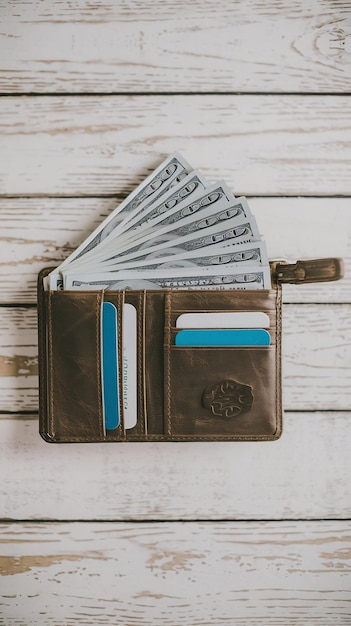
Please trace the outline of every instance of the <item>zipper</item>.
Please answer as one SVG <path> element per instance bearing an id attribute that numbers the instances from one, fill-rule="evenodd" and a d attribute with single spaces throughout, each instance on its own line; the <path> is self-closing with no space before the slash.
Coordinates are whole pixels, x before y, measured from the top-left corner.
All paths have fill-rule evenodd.
<path id="1" fill-rule="evenodd" d="M 340 258 L 322 258 L 324 259 L 299 260 L 294 263 L 290 263 L 286 261 L 273 261 L 271 264 L 272 278 L 274 282 L 281 284 L 295 284 L 314 283 L 332 281 L 338 280 L 343 277 L 344 273 L 343 260 Z"/>

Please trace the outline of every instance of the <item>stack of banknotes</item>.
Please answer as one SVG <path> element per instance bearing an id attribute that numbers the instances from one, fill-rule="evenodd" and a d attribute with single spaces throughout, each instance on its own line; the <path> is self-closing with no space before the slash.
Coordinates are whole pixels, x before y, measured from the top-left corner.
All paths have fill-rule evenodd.
<path id="1" fill-rule="evenodd" d="M 44 287 L 51 290 L 142 289 L 269 289 L 271 285 L 269 264 L 265 245 L 260 236 L 255 219 L 251 212 L 245 197 L 235 197 L 224 181 L 212 183 L 198 170 L 194 170 L 180 154 L 176 153 L 170 156 L 128 196 L 64 262 L 44 279 Z"/>

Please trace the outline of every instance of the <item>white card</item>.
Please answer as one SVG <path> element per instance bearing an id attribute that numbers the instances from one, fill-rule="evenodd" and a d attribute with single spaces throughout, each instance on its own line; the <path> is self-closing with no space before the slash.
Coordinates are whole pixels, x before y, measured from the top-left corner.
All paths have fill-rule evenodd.
<path id="1" fill-rule="evenodd" d="M 137 316 L 136 307 L 126 302 L 123 306 L 122 341 L 122 350 L 123 354 L 122 365 L 122 381 L 123 403 L 124 429 L 132 429 L 137 423 Z"/>
<path id="2" fill-rule="evenodd" d="M 270 328 L 270 321 L 269 317 L 266 313 L 253 311 L 245 312 L 235 312 L 229 311 L 227 312 L 214 312 L 186 313 L 182 314 L 177 318 L 176 323 L 177 328 L 209 329 L 214 328 L 228 328 L 232 329 L 249 328 Z"/>

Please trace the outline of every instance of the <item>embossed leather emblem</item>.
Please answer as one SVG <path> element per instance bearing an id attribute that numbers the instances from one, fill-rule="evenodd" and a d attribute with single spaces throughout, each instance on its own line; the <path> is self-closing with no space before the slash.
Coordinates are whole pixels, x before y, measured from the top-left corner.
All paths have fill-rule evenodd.
<path id="1" fill-rule="evenodd" d="M 234 380 L 227 379 L 208 386 L 203 392 L 202 401 L 204 407 L 209 408 L 214 415 L 224 418 L 232 418 L 250 410 L 253 402 L 253 395 L 251 387 Z"/>

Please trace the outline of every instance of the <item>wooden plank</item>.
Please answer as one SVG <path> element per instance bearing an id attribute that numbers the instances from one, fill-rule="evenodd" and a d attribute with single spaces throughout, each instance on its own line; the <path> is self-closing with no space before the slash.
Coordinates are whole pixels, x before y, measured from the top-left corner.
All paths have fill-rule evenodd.
<path id="1" fill-rule="evenodd" d="M 85 195 L 126 194 L 161 162 L 164 156 L 177 149 L 196 167 L 202 168 L 210 179 L 224 178 L 236 194 L 253 195 L 339 195 L 351 193 L 349 166 L 351 155 L 351 113 L 348 96 L 276 96 L 191 95 L 187 96 L 169 96 L 43 97 L 39 98 L 7 97 L 0 100 L 2 147 L 0 158 L 1 195 Z"/>
<path id="2" fill-rule="evenodd" d="M 118 203 L 117 199 L 103 198 L 1 198 L 0 203 L 0 279 L 1 293 L 0 298 L 2 302 L 36 302 L 37 276 L 40 270 L 45 267 L 57 265 L 95 229 Z"/>
<path id="3" fill-rule="evenodd" d="M 304 413 L 286 413 L 282 438 L 274 442 L 236 442 L 100 444 L 47 444 L 39 437 L 37 423 L 32 420 L 0 419 L 0 473 L 2 477 L 2 490 L 0 496 L 0 517 L 8 519 L 83 520 L 161 520 L 288 519 L 351 518 L 351 458 L 350 453 L 351 425 L 350 413 Z"/>
<path id="4" fill-rule="evenodd" d="M 0 349 L 1 353 L 0 362 L 0 410 L 7 411 L 38 410 L 38 375 L 37 322 L 36 309 L 30 309 L 8 307 L 0 309 L 0 325 L 2 332 L 0 330 Z"/>
<path id="5" fill-rule="evenodd" d="M 270 2 L 251 0 L 242 3 L 207 1 L 189 3 L 185 1 L 153 0 L 133 6 L 125 0 L 118 2 L 95 1 L 93 6 L 86 0 L 68 4 L 59 0 L 46 0 L 45 8 L 41 2 L 24 0 L 3 4 L 0 13 L 2 28 L 1 50 L 2 66 L 0 89 L 5 92 L 135 92 L 179 91 L 202 92 L 210 91 L 273 92 L 337 92 L 348 91 L 350 74 L 349 39 L 351 28 L 351 12 L 349 2 L 340 2 L 335 5 L 297 0 Z"/>
<path id="6" fill-rule="evenodd" d="M 164 626 L 231 624 L 238 626 L 295 626 L 299 624 L 341 625 L 349 623 L 351 592 L 349 582 L 351 567 L 350 552 L 351 530 L 349 522 L 268 522 L 141 524 L 116 523 L 62 524 L 2 524 L 1 571 L 1 613 L 7 625 L 54 625 L 97 624 Z"/>
<path id="7" fill-rule="evenodd" d="M 0 420 L 2 419 L 7 420 L 9 419 L 22 421 L 23 422 L 29 420 L 37 421 L 38 419 L 38 413 L 5 413 L 1 412 L 0 415 Z"/>
<path id="8" fill-rule="evenodd" d="M 284 405 L 287 410 L 348 410 L 350 406 L 351 392 L 350 377 L 351 365 L 350 354 L 347 348 L 350 342 L 350 305 L 339 305 L 329 306 L 301 304 L 301 305 L 285 305 L 283 316 L 283 381 Z M 1 307 L 0 312 L 0 379 L 0 411 L 36 411 L 38 402 L 37 381 L 37 349 L 36 310 L 19 307 Z"/>
<path id="9" fill-rule="evenodd" d="M 57 265 L 88 236 L 118 204 L 118 198 L 0 198 L 0 303 L 36 302 L 37 273 L 44 267 Z M 326 284 L 299 286 L 284 286 L 284 302 L 351 302 L 351 223 L 350 200 L 345 198 L 255 198 L 249 198 L 250 207 L 257 219 L 261 233 L 265 240 L 270 258 L 294 261 L 299 258 L 316 258 L 330 256 L 342 256 L 345 260 L 345 278 L 341 281 Z"/>

